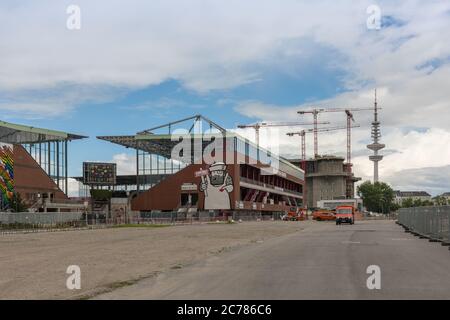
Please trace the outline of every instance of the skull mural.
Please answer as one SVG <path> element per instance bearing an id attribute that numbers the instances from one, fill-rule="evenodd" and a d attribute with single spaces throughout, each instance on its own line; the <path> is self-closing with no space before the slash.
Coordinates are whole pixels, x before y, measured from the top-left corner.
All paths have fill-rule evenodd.
<path id="1" fill-rule="evenodd" d="M 201 177 L 201 182 L 199 186 L 199 190 L 204 193 L 204 209 L 208 210 L 213 209 L 231 209 L 231 203 L 230 194 L 233 190 L 233 181 L 231 177 L 228 173 L 226 164 L 222 162 L 216 162 L 211 164 L 209 168 L 209 173 L 206 175 Z"/>

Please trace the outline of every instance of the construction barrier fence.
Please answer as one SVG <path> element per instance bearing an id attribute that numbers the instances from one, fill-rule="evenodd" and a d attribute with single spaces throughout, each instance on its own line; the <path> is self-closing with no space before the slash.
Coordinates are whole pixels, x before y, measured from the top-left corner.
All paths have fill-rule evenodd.
<path id="1" fill-rule="evenodd" d="M 450 230 L 449 226 L 450 216 L 450 206 L 435 206 L 431 207 L 424 207 L 402 208 L 398 210 L 398 223 L 405 227 L 410 231 L 431 239 L 448 242 L 450 241 Z"/>

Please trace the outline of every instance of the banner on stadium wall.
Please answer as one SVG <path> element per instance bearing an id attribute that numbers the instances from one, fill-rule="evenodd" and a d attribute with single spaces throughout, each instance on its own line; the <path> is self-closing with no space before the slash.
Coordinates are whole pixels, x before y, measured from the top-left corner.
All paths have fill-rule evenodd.
<path id="1" fill-rule="evenodd" d="M 0 143 L 0 195 L 1 199 L 0 199 L 2 207 L 8 207 L 13 197 L 14 189 L 14 173 L 13 166 L 14 168 L 13 153 L 13 145 L 10 144 Z"/>

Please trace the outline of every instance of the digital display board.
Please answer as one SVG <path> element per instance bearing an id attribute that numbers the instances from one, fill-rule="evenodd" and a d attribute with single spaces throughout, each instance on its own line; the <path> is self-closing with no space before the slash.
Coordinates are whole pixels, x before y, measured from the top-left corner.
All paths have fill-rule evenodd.
<path id="1" fill-rule="evenodd" d="M 83 183 L 86 185 L 116 185 L 116 163 L 107 163 L 87 162 L 83 162 Z"/>

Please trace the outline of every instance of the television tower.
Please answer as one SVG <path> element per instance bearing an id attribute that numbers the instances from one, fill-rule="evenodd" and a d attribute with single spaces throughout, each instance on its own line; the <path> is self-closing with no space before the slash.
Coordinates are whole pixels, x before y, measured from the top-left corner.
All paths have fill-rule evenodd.
<path id="1" fill-rule="evenodd" d="M 384 144 L 379 143 L 379 139 L 381 138 L 380 127 L 380 123 L 378 120 L 378 114 L 377 95 L 376 88 L 375 90 L 374 113 L 374 120 L 372 123 L 371 135 L 373 143 L 368 145 L 367 144 L 367 148 L 373 151 L 373 155 L 369 155 L 369 160 L 374 162 L 374 176 L 373 181 L 374 183 L 379 181 L 378 162 L 383 159 L 383 155 L 378 155 L 378 151 L 386 147 Z"/>

